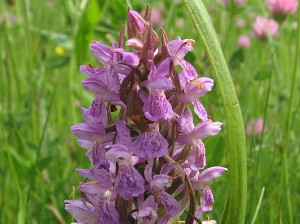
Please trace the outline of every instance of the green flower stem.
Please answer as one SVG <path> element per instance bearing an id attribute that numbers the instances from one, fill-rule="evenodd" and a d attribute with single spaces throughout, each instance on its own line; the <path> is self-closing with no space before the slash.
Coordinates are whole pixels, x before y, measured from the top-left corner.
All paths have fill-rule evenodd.
<path id="1" fill-rule="evenodd" d="M 214 72 L 214 77 L 220 94 L 224 109 L 226 122 L 225 121 L 226 137 L 226 141 L 229 158 L 229 164 L 230 186 L 229 195 L 223 218 L 222 223 L 234 224 L 244 224 L 246 208 L 247 184 L 246 151 L 246 146 L 244 124 L 238 100 L 230 73 L 228 68 L 218 39 L 205 6 L 201 0 L 183 0 L 186 6 L 192 20 L 204 45 Z"/>

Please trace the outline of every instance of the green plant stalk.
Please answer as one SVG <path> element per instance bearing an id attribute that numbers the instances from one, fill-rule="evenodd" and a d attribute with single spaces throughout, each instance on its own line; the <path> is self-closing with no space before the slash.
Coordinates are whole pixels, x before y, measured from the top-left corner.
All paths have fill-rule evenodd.
<path id="1" fill-rule="evenodd" d="M 75 68 L 77 67 L 76 64 L 75 53 L 73 52 L 71 56 L 69 70 L 68 80 L 69 96 L 69 102 L 73 104 L 75 101 L 75 97 L 74 82 L 74 75 L 76 71 Z M 75 107 L 71 107 L 71 113 L 72 121 L 73 123 L 77 122 L 77 111 Z"/>
<path id="2" fill-rule="evenodd" d="M 132 4 L 131 4 L 130 0 L 126 0 L 126 3 L 128 7 L 132 8 Z"/>
<path id="3" fill-rule="evenodd" d="M 257 217 L 259 209 L 260 209 L 262 203 L 263 195 L 264 197 L 265 187 L 263 187 L 261 192 L 257 206 L 255 210 L 255 213 L 253 218 L 251 222 L 251 224 L 255 224 L 255 221 Z"/>
<path id="4" fill-rule="evenodd" d="M 300 28 L 298 24 L 297 32 L 297 39 L 296 48 L 295 59 L 292 77 L 291 80 L 290 95 L 288 105 L 288 111 L 286 121 L 285 131 L 283 136 L 283 140 L 282 157 L 283 155 L 282 162 L 283 184 L 283 189 L 287 189 L 285 191 L 285 196 L 287 203 L 288 215 L 289 223 L 292 224 L 293 222 L 293 216 L 291 198 L 290 192 L 289 177 L 288 158 L 287 154 L 289 139 L 289 135 L 291 127 L 291 123 L 293 106 L 295 104 L 294 100 L 295 96 L 297 80 L 298 69 L 299 65 L 300 43 Z M 300 6 L 298 6 L 298 23 L 299 25 L 300 23 Z"/>
<path id="5" fill-rule="evenodd" d="M 216 82 L 224 108 L 225 118 L 226 140 L 229 159 L 230 190 L 228 199 L 223 217 L 222 223 L 237 224 L 244 224 L 246 209 L 247 185 L 246 146 L 244 124 L 238 100 L 232 79 L 216 34 L 207 11 L 202 1 L 200 0 L 183 0 L 186 6 L 191 18 L 204 45 L 214 72 L 214 78 Z"/>
<path id="6" fill-rule="evenodd" d="M 174 16 L 175 5 L 176 5 L 175 1 L 172 1 L 170 6 L 168 10 L 168 15 L 166 19 L 166 21 L 164 25 L 165 28 L 168 29 L 171 21 L 172 19 L 173 14 Z"/>
<path id="7" fill-rule="evenodd" d="M 31 192 L 34 186 L 35 186 L 35 182 L 36 172 L 38 172 L 38 163 L 40 158 L 42 147 L 43 142 L 45 137 L 46 131 L 50 117 L 51 113 L 51 110 L 53 105 L 55 94 L 57 90 L 58 80 L 54 86 L 54 89 L 52 94 L 51 97 L 47 112 L 46 118 L 44 123 L 38 147 L 36 152 L 35 159 L 34 163 L 32 165 L 29 176 L 27 193 L 26 202 L 27 208 L 29 211 L 29 202 L 31 198 Z"/>

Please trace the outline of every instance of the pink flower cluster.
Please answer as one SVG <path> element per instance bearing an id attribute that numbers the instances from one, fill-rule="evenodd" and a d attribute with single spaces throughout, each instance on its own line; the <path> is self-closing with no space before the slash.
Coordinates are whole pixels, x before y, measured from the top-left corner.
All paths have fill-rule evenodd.
<path id="1" fill-rule="evenodd" d="M 274 16 L 286 16 L 295 13 L 297 9 L 298 5 L 298 0 L 268 0 L 267 2 L 267 6 Z"/>
<path id="2" fill-rule="evenodd" d="M 265 40 L 269 37 L 273 37 L 277 35 L 278 30 L 279 26 L 277 22 L 271 19 L 266 18 L 262 16 L 258 16 L 253 24 L 253 36 L 262 40 Z"/>
<path id="3" fill-rule="evenodd" d="M 260 136 L 262 134 L 263 130 L 264 123 L 263 118 L 256 118 L 258 119 L 253 119 L 248 122 L 247 125 L 246 130 L 247 134 L 253 136 L 255 135 Z"/>
<path id="4" fill-rule="evenodd" d="M 238 39 L 238 45 L 243 48 L 249 48 L 251 44 L 250 39 L 247 35 L 241 35 Z"/>
<path id="5" fill-rule="evenodd" d="M 258 16 L 253 24 L 253 30 L 252 32 L 254 37 L 259 38 L 257 39 L 265 40 L 269 37 L 275 37 L 278 33 L 279 25 L 275 20 L 262 16 Z M 280 22 L 282 22 L 287 16 L 296 12 L 298 5 L 298 0 L 268 0 L 267 2 L 267 6 L 276 20 Z"/>

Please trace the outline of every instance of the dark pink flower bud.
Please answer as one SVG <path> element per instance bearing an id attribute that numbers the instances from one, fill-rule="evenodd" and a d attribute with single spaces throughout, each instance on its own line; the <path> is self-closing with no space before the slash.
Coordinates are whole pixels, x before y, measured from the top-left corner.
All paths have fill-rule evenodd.
<path id="1" fill-rule="evenodd" d="M 136 38 L 132 38 L 128 40 L 127 39 L 126 44 L 127 46 L 131 47 L 136 50 L 141 51 L 143 48 L 144 44 L 140 39 Z"/>

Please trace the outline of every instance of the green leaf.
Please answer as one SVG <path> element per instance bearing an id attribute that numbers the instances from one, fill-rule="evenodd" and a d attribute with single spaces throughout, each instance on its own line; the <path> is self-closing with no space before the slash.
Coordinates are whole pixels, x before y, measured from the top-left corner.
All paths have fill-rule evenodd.
<path id="1" fill-rule="evenodd" d="M 70 59 L 69 56 L 63 56 L 57 57 L 58 56 L 54 57 L 50 57 L 46 60 L 47 62 L 47 67 L 52 68 L 56 68 L 65 66 L 69 64 L 70 63 Z"/>
<path id="2" fill-rule="evenodd" d="M 219 135 L 205 139 L 204 143 L 206 148 L 209 152 L 206 156 L 207 157 L 207 161 L 210 161 L 210 163 L 215 164 L 221 164 L 224 159 L 225 153 L 225 146 L 226 140 L 223 135 L 219 134 Z"/>
<path id="3" fill-rule="evenodd" d="M 18 170 L 18 177 L 24 176 L 28 170 L 30 166 L 31 161 L 24 159 L 24 154 L 23 156 L 18 152 L 17 151 L 13 146 L 10 146 L 9 149 L 8 153 L 9 153 L 17 170 Z"/>
<path id="4" fill-rule="evenodd" d="M 67 49 L 71 49 L 72 48 L 70 36 L 66 35 L 68 34 L 54 32 L 47 30 L 38 30 L 39 33 L 51 41 L 52 41 L 57 44 L 55 45 L 61 46 Z"/>
<path id="5" fill-rule="evenodd" d="M 224 109 L 225 123 L 223 129 L 226 129 L 225 133 L 226 147 L 229 159 L 229 172 L 230 183 L 229 196 L 223 217 L 222 223 L 229 224 L 243 224 L 245 220 L 246 208 L 247 186 L 247 175 L 246 152 L 246 145 L 244 125 L 240 107 L 232 79 L 221 48 L 217 35 L 211 22 L 210 17 L 202 1 L 200 0 L 184 0 L 184 2 L 197 31 L 204 45 L 214 73 L 214 78 L 216 82 Z"/>
<path id="6" fill-rule="evenodd" d="M 42 170 L 48 166 L 54 157 L 53 155 L 50 155 L 40 158 L 37 164 L 38 170 Z"/>
<path id="7" fill-rule="evenodd" d="M 270 67 L 264 66 L 266 67 L 263 67 L 256 73 L 254 77 L 256 81 L 257 80 L 260 81 L 268 79 L 271 76 L 272 72 L 272 68 Z"/>
<path id="8" fill-rule="evenodd" d="M 20 195 L 18 208 L 17 221 L 18 224 L 25 224 L 26 220 L 27 213 L 26 210 L 27 195 L 28 194 L 24 193 Z"/>
<path id="9" fill-rule="evenodd" d="M 241 64 L 244 60 L 244 52 L 242 48 L 241 48 L 237 50 L 232 54 L 232 55 L 229 62 L 229 66 L 231 70 L 234 70 L 239 68 Z"/>

